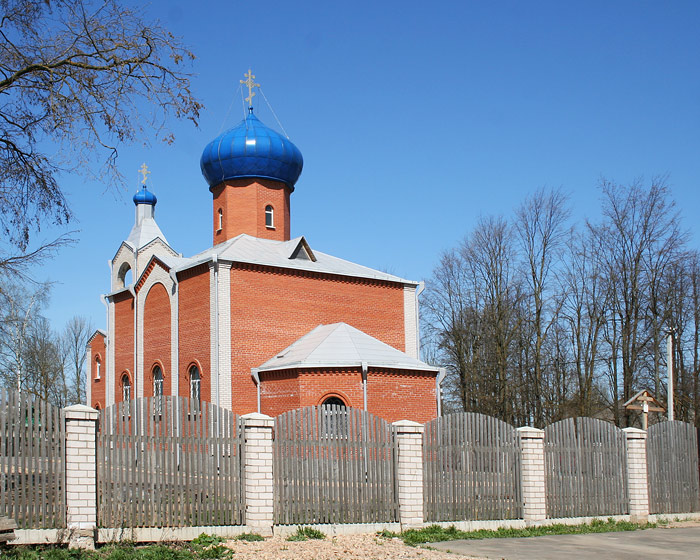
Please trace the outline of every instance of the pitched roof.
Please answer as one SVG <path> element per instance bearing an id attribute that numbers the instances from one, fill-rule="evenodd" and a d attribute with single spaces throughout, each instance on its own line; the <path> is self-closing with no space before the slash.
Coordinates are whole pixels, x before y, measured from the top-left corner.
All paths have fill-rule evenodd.
<path id="1" fill-rule="evenodd" d="M 235 237 L 208 249 L 188 259 L 178 267 L 178 271 L 189 268 L 210 260 L 215 256 L 221 260 L 271 266 L 282 268 L 380 280 L 416 285 L 416 282 L 350 262 L 318 251 L 312 251 L 304 236 L 287 241 L 277 241 L 253 237 L 246 234 L 241 234 Z"/>
<path id="2" fill-rule="evenodd" d="M 167 245 L 168 243 L 164 235 L 153 217 L 144 217 L 140 222 L 135 224 L 125 242 L 135 249 L 140 249 L 155 239 L 160 238 Z"/>
<path id="3" fill-rule="evenodd" d="M 372 367 L 379 367 L 437 372 L 439 368 L 431 366 L 396 349 L 343 322 L 329 325 L 320 325 L 266 362 L 257 369 L 261 372 L 283 369 L 358 366 L 364 363 Z"/>

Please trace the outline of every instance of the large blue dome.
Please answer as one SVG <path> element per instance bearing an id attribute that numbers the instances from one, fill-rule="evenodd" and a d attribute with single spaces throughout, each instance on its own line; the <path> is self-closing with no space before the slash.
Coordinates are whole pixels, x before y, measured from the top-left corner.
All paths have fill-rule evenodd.
<path id="1" fill-rule="evenodd" d="M 245 119 L 235 127 L 220 135 L 207 145 L 203 152 L 200 162 L 201 171 L 211 188 L 228 179 L 255 177 L 280 181 L 286 184 L 293 190 L 303 166 L 303 158 L 298 148 L 284 136 L 267 127 L 255 116 L 251 110 Z"/>

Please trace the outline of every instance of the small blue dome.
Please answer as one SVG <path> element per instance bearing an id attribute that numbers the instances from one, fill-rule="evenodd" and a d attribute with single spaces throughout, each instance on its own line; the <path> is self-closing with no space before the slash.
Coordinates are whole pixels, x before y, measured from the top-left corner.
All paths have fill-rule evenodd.
<path id="1" fill-rule="evenodd" d="M 133 198 L 134 205 L 143 204 L 147 204 L 155 206 L 157 202 L 157 197 L 152 192 L 148 191 L 145 185 L 144 185 L 141 190 L 136 193 Z"/>
<path id="2" fill-rule="evenodd" d="M 201 171 L 211 188 L 228 179 L 255 177 L 280 181 L 288 185 L 292 190 L 301 173 L 303 165 L 303 158 L 298 148 L 284 136 L 267 127 L 255 116 L 251 110 L 245 119 L 235 127 L 220 135 L 207 145 L 203 152 L 200 162 Z"/>

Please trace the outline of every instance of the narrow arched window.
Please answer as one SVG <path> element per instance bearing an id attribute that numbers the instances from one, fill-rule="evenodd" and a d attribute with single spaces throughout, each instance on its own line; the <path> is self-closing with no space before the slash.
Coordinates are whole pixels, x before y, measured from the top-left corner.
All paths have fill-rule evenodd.
<path id="1" fill-rule="evenodd" d="M 98 380 L 101 378 L 101 361 L 99 357 L 95 357 L 95 379 Z"/>
<path id="2" fill-rule="evenodd" d="M 127 401 L 131 400 L 131 383 L 129 378 L 127 374 L 122 375 L 122 395 L 123 401 Z"/>
<path id="3" fill-rule="evenodd" d="M 163 375 L 162 371 L 160 367 L 156 365 L 153 370 L 153 397 L 163 397 Z"/>
<path id="4" fill-rule="evenodd" d="M 223 227 L 223 211 L 220 207 L 217 212 L 217 216 L 218 222 L 217 231 L 221 231 Z"/>
<path id="5" fill-rule="evenodd" d="M 274 210 L 272 206 L 268 204 L 265 208 L 265 223 L 266 227 L 270 228 L 274 227 Z"/>
<path id="6" fill-rule="evenodd" d="M 189 373 L 190 397 L 195 404 L 198 405 L 201 403 L 201 378 L 199 370 L 196 365 L 195 367 L 194 365 L 190 367 Z"/>
<path id="7" fill-rule="evenodd" d="M 162 369 L 157 364 L 153 369 L 153 381 L 154 413 L 156 416 L 158 419 L 162 413 L 163 382 L 163 376 Z"/>

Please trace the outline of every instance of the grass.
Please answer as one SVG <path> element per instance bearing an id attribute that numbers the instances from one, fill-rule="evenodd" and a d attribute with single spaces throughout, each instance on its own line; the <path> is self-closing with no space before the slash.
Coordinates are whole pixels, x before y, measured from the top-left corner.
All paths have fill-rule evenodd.
<path id="1" fill-rule="evenodd" d="M 325 538 L 325 534 L 319 530 L 315 529 L 311 527 L 300 526 L 295 533 L 286 538 L 287 541 L 305 541 L 311 539 L 316 539 L 320 540 Z"/>
<path id="2" fill-rule="evenodd" d="M 208 560 L 231 559 L 234 552 L 224 546 L 225 539 L 204 533 L 189 543 L 174 543 L 139 546 L 130 543 L 103 546 L 94 551 L 72 549 L 62 546 L 14 546 L 0 549 L 0 559 L 5 560 L 178 560 Z M 251 533 L 241 535 L 237 538 L 246 536 L 245 540 L 259 540 L 263 537 Z"/>
<path id="3" fill-rule="evenodd" d="M 580 534 L 631 531 L 656 527 L 658 525 L 652 523 L 640 524 L 624 521 L 617 521 L 610 518 L 606 520 L 594 520 L 589 524 L 571 525 L 559 524 L 522 528 L 502 528 L 494 530 L 485 530 L 465 531 L 459 530 L 454 526 L 444 527 L 437 525 L 432 525 L 422 529 L 411 529 L 398 534 L 383 530 L 379 535 L 388 538 L 397 537 L 402 539 L 404 543 L 413 546 L 426 543 L 443 541 L 468 539 L 530 537 L 549 535 Z"/>

